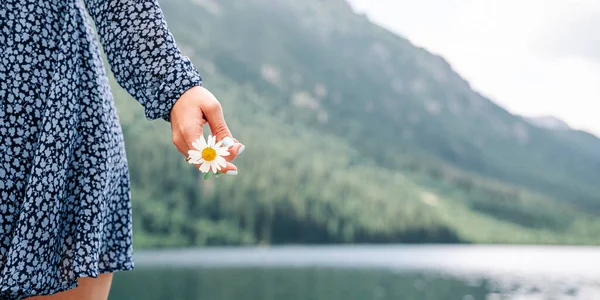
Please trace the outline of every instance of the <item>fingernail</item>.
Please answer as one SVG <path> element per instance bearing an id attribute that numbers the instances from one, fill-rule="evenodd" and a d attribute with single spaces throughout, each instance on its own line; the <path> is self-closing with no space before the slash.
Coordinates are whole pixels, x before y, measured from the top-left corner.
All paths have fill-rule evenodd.
<path id="1" fill-rule="evenodd" d="M 221 141 L 223 141 L 223 145 L 228 148 L 233 146 L 234 144 L 234 142 L 232 138 L 230 137 L 226 137 Z"/>
<path id="2" fill-rule="evenodd" d="M 245 145 L 241 145 L 241 146 L 238 151 L 238 155 L 242 153 L 245 149 Z"/>
<path id="3" fill-rule="evenodd" d="M 238 171 L 234 170 L 229 170 L 231 171 L 227 171 L 226 174 L 229 175 L 234 175 L 232 176 L 238 175 Z"/>

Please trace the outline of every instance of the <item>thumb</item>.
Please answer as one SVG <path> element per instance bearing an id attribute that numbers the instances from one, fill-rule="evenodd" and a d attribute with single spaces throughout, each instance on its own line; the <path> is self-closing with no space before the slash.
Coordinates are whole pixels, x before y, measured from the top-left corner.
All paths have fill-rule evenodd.
<path id="1" fill-rule="evenodd" d="M 205 105 L 202 108 L 202 110 L 211 130 L 213 136 L 215 136 L 217 141 L 220 141 L 227 137 L 231 138 L 224 141 L 224 146 L 229 147 L 233 146 L 234 143 L 232 134 L 228 127 L 223 114 L 223 110 L 221 104 L 213 97 L 215 101 L 211 101 L 210 104 Z"/>
<path id="2" fill-rule="evenodd" d="M 233 146 L 234 142 L 232 134 L 228 127 L 226 122 L 220 105 L 219 104 L 217 109 L 212 108 L 205 112 L 205 116 L 207 120 L 213 136 L 215 136 L 217 141 L 223 140 L 224 146 L 229 147 Z M 224 138 L 229 137 L 229 140 Z"/>

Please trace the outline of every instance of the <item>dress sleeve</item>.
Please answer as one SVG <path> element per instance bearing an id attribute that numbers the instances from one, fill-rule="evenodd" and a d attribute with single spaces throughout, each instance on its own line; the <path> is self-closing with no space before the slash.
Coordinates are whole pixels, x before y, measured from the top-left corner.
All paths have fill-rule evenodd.
<path id="1" fill-rule="evenodd" d="M 188 57 L 182 55 L 176 44 L 173 36 L 168 28 L 162 11 L 157 0 L 85 0 L 86 7 L 96 25 L 100 41 L 107 56 L 108 61 L 118 83 L 133 97 L 143 105 L 147 119 L 151 120 L 161 118 L 170 122 L 169 115 L 172 107 L 175 102 L 186 90 L 202 84 L 202 79 Z"/>

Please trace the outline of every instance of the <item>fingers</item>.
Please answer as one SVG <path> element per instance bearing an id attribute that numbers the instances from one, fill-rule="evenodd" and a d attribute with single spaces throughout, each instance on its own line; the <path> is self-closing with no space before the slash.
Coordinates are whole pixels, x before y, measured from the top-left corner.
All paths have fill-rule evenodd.
<path id="1" fill-rule="evenodd" d="M 175 146 L 180 153 L 187 157 L 188 156 L 187 151 L 188 151 L 185 140 L 181 135 L 176 135 L 178 136 L 173 135 L 172 141 Z"/>
<path id="2" fill-rule="evenodd" d="M 226 160 L 226 161 L 230 162 L 234 160 L 237 156 L 238 155 L 242 153 L 245 149 L 245 145 L 241 144 L 236 142 L 232 147 L 228 149 L 228 150 L 230 154 L 229 155 L 224 157 Z"/>
<path id="3" fill-rule="evenodd" d="M 184 115 L 180 118 L 179 118 L 171 123 L 172 133 L 172 140 L 178 151 L 187 157 L 188 155 L 188 150 L 193 149 L 192 144 L 194 141 L 203 135 L 203 127 L 207 121 L 203 118 L 201 109 L 189 110 L 179 113 Z"/>
<path id="4" fill-rule="evenodd" d="M 221 168 L 221 170 L 219 170 L 219 173 L 223 173 L 229 175 L 236 175 L 238 174 L 237 167 L 233 164 L 229 162 L 227 162 L 225 167 Z"/>
<path id="5" fill-rule="evenodd" d="M 221 105 L 212 94 L 209 95 L 215 100 L 209 102 L 202 106 L 202 110 L 211 130 L 213 136 L 216 136 L 218 142 L 227 137 L 233 138 L 232 134 L 227 125 L 224 117 L 222 107 Z M 210 93 L 208 90 L 205 90 L 206 93 Z M 230 146 L 229 144 L 225 146 Z"/>

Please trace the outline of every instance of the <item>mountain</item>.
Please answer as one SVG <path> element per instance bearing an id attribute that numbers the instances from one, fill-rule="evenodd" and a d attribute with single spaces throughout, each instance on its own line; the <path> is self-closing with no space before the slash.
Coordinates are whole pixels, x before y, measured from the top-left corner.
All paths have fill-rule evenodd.
<path id="1" fill-rule="evenodd" d="M 214 181 L 202 181 L 200 175 L 186 167 L 170 142 L 168 123 L 144 121 L 140 107 L 115 85 L 115 93 L 126 138 L 133 186 L 136 241 L 140 246 L 270 243 L 409 242 L 557 243 L 600 243 L 600 184 L 600 140 L 590 135 L 582 136 L 542 128 L 519 116 L 513 115 L 477 92 L 442 58 L 412 44 L 408 40 L 369 22 L 365 17 L 355 13 L 344 0 L 222 0 L 172 0 L 160 2 L 179 46 L 201 70 L 206 85 L 222 102 L 234 134 L 248 146 L 239 161 L 240 175 L 236 178 L 219 178 Z"/>
<path id="2" fill-rule="evenodd" d="M 569 125 L 563 121 L 555 117 L 551 116 L 541 116 L 537 117 L 524 117 L 525 120 L 529 122 L 533 125 L 538 127 L 547 129 L 552 130 L 569 130 L 571 129 Z"/>

